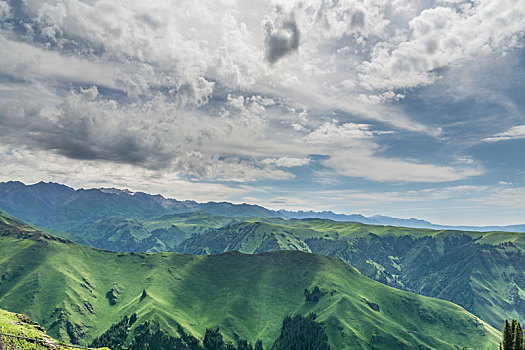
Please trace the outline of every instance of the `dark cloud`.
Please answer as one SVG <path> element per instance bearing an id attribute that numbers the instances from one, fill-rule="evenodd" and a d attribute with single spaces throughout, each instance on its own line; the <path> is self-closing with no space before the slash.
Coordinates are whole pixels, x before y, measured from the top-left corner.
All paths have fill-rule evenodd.
<path id="1" fill-rule="evenodd" d="M 24 105 L 17 101 L 11 101 L 0 103 L 0 139 L 5 143 L 28 147 L 28 148 L 50 150 L 71 159 L 84 160 L 101 160 L 138 165 L 149 168 L 163 169 L 169 166 L 174 155 L 170 153 L 177 146 L 167 144 L 163 132 L 154 127 L 154 121 L 142 123 L 145 127 L 137 127 L 137 117 L 127 113 L 126 109 L 109 107 L 103 103 L 98 104 L 96 89 L 83 90 L 80 94 L 70 94 L 59 107 L 56 114 L 51 117 L 46 115 L 40 105 L 28 103 Z M 113 119 L 112 123 L 107 123 L 111 115 Z"/>
<path id="2" fill-rule="evenodd" d="M 359 10 L 358 10 L 352 15 L 351 20 L 351 29 L 363 29 L 365 24 L 365 15 L 363 11 Z"/>
<path id="3" fill-rule="evenodd" d="M 272 21 L 266 25 L 265 47 L 266 51 L 266 59 L 272 64 L 273 64 L 286 55 L 297 50 L 299 46 L 300 34 L 297 24 L 293 18 L 283 23 L 279 28 L 274 28 Z"/>

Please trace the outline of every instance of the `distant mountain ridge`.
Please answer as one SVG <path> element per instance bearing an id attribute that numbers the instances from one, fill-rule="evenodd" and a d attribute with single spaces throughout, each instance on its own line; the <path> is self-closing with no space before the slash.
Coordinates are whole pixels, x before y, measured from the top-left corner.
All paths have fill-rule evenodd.
<path id="1" fill-rule="evenodd" d="M 299 219 L 306 218 L 311 218 L 328 219 L 336 221 L 357 222 L 365 224 L 389 226 L 398 226 L 420 228 L 436 228 L 441 225 L 436 225 L 424 220 L 414 218 L 406 219 L 395 218 L 386 216 L 376 215 L 369 217 L 364 216 L 360 214 L 338 214 L 331 211 L 325 211 L 319 212 L 311 211 L 288 211 L 280 209 L 282 210 L 277 211 L 283 218 L 295 218 Z"/>
<path id="2" fill-rule="evenodd" d="M 274 212 L 259 206 L 244 204 L 237 205 L 225 202 L 219 203 L 214 202 L 200 203 L 189 201 L 180 201 L 173 199 L 167 199 L 160 195 L 152 195 L 145 193 L 111 188 L 93 189 L 74 189 L 61 184 L 40 182 L 32 185 L 26 185 L 21 182 L 1 182 L 0 187 L 0 209 L 23 220 L 32 224 L 53 229 L 69 231 L 80 225 L 94 221 L 111 217 L 138 218 L 142 219 L 147 217 L 201 211 L 205 211 L 211 214 L 224 216 L 273 217 L 278 215 Z"/>
<path id="3" fill-rule="evenodd" d="M 276 217 L 288 219 L 316 218 L 376 225 L 434 229 L 447 229 L 477 231 L 483 232 L 488 231 L 525 232 L 525 224 L 505 226 L 455 226 L 439 225 L 423 220 L 414 218 L 404 219 L 378 215 L 367 217 L 360 214 L 338 214 L 331 211 L 305 211 L 271 210 L 258 205 L 248 204 L 235 204 L 227 202 L 213 202 L 201 203 L 187 200 L 183 201 L 145 193 L 113 188 L 83 189 L 76 190 L 63 184 L 39 182 L 30 186 L 18 181 L 0 182 L 0 209 L 36 225 L 62 230 L 70 230 L 80 224 L 113 216 L 131 218 L 142 218 L 161 215 L 203 211 L 210 214 L 231 217 Z"/>

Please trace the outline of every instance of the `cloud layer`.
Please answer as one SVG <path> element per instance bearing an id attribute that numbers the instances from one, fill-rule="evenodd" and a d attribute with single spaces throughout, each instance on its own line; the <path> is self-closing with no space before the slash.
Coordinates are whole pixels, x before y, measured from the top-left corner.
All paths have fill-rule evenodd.
<path id="1" fill-rule="evenodd" d="M 433 1 L 419 2 L 396 0 L 327 1 L 323 0 L 262 2 L 226 0 L 130 1 L 33 0 L 0 2 L 0 138 L 3 166 L 0 176 L 7 178 L 33 173 L 49 179 L 63 179 L 79 185 L 88 169 L 98 176 L 131 187 L 133 175 L 142 185 L 182 183 L 186 186 L 207 184 L 223 195 L 227 187 L 240 196 L 239 186 L 249 186 L 252 192 L 259 186 L 308 188 L 313 182 L 327 186 L 348 186 L 355 181 L 370 184 L 412 184 L 469 181 L 492 173 L 490 160 L 474 152 L 474 145 L 524 138 L 522 104 L 504 85 L 519 86 L 520 76 L 513 73 L 503 77 L 495 66 L 521 72 L 525 25 L 525 0 Z M 461 103 L 480 104 L 479 112 L 458 112 Z M 117 168 L 126 169 L 126 177 L 117 177 Z M 486 105 L 486 101 L 494 101 L 498 108 Z"/>

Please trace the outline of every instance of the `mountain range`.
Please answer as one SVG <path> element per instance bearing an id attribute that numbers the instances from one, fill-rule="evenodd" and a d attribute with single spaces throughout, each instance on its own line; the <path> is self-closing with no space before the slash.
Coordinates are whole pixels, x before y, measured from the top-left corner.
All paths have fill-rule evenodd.
<path id="1" fill-rule="evenodd" d="M 273 212 L 258 206 L 226 203 L 209 203 L 183 202 L 152 195 L 112 189 L 77 190 L 58 184 L 43 183 L 27 186 L 18 182 L 0 183 L 0 208 L 28 222 L 42 231 L 93 247 L 118 252 L 175 252 L 204 255 L 236 251 L 252 254 L 278 250 L 294 250 L 336 257 L 359 269 L 361 273 L 379 282 L 401 289 L 454 302 L 496 327 L 500 326 L 505 318 L 512 317 L 525 321 L 525 247 L 523 234 L 498 231 L 488 232 L 443 229 L 439 230 L 373 225 L 316 218 L 295 219 L 282 217 L 288 212 Z"/>
<path id="2" fill-rule="evenodd" d="M 278 335 L 283 318 L 288 315 L 316 313 L 326 332 L 330 346 L 334 349 L 456 349 L 463 347 L 473 349 L 496 349 L 500 333 L 475 316 L 452 303 L 399 290 L 371 280 L 340 259 L 297 251 L 277 251 L 255 254 L 235 252 L 207 256 L 172 253 L 123 253 L 106 251 L 84 246 L 39 231 L 10 216 L 1 214 L 0 220 L 0 307 L 28 315 L 44 326 L 52 336 L 67 342 L 87 344 L 123 318 L 133 314 L 137 321 L 129 328 L 132 334 L 144 320 L 158 322 L 163 330 L 174 337 L 183 333 L 202 339 L 207 328 L 218 327 L 228 341 L 235 342 L 238 338 L 248 339 L 251 343 L 260 338 L 267 348 Z"/>
<path id="3" fill-rule="evenodd" d="M 330 211 L 317 212 L 313 211 L 292 211 L 282 210 L 274 211 L 257 205 L 247 204 L 234 204 L 227 202 L 214 202 L 200 203 L 193 201 L 182 201 L 164 198 L 163 196 L 112 188 L 84 189 L 77 190 L 61 184 L 40 182 L 32 185 L 26 185 L 19 181 L 0 182 L 0 209 L 12 214 L 30 223 L 44 227 L 67 231 L 82 223 L 114 216 L 132 218 L 142 218 L 166 214 L 183 213 L 201 211 L 216 215 L 235 217 L 277 217 L 289 219 L 294 218 L 315 218 L 364 223 L 373 225 L 396 226 L 417 228 L 462 230 L 486 232 L 491 231 L 525 232 L 525 224 L 505 226 L 455 226 L 437 225 L 427 221 L 413 218 L 409 219 L 403 219 L 377 215 L 369 217 L 358 214 L 336 214 Z"/>

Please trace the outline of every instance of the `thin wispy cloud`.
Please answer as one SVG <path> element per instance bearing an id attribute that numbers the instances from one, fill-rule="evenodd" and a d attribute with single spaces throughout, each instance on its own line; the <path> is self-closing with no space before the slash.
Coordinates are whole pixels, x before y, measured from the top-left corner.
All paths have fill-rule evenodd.
<path id="1" fill-rule="evenodd" d="M 490 137 L 485 138 L 481 141 L 489 142 L 493 142 L 504 141 L 508 140 L 521 139 L 525 138 L 525 125 L 520 125 L 518 126 L 514 126 L 504 132 L 498 133 Z"/>

